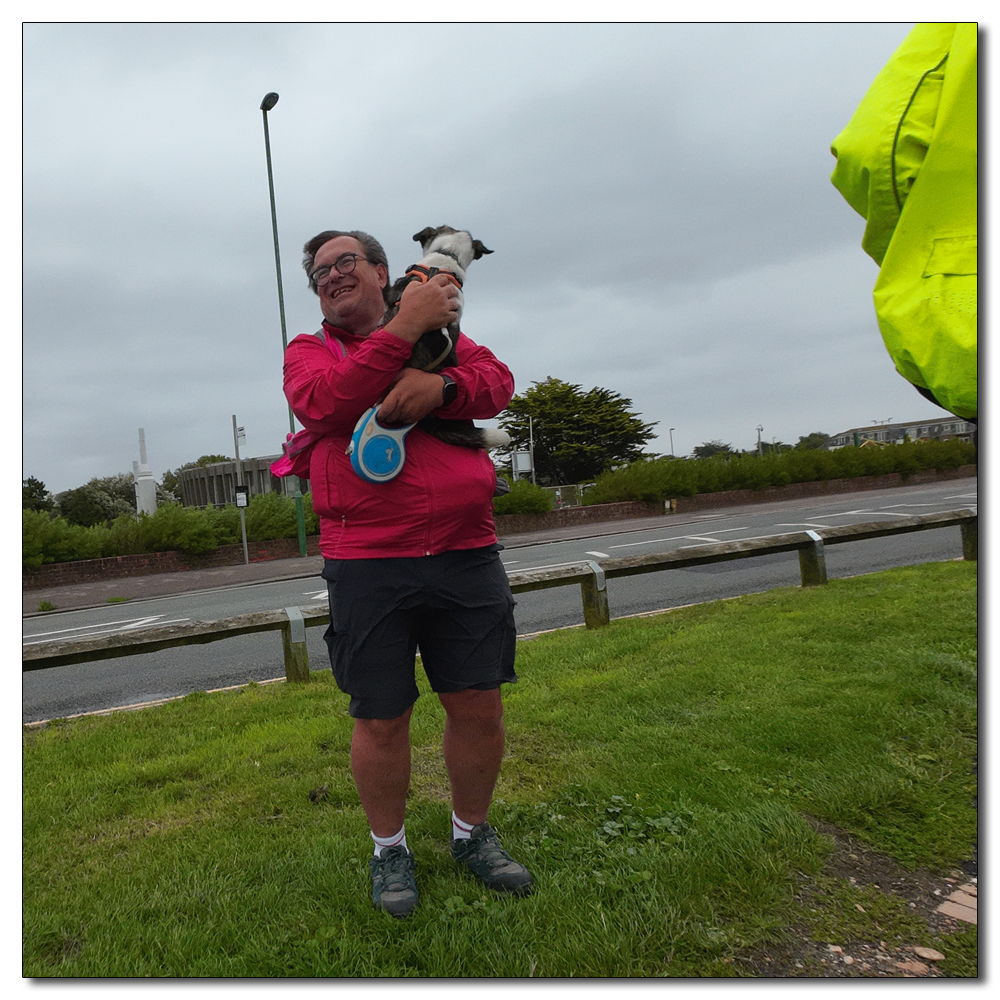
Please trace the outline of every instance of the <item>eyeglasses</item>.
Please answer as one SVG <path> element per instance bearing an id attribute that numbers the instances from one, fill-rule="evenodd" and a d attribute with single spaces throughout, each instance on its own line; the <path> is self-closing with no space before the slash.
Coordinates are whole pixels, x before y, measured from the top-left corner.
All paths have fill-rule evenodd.
<path id="1" fill-rule="evenodd" d="M 339 274 L 346 275 L 354 271 L 358 260 L 371 261 L 355 253 L 348 252 L 337 258 L 332 265 L 322 266 L 314 270 L 309 276 L 312 282 L 318 287 L 323 286 L 329 282 L 331 275 L 331 270 L 335 269 Z"/>

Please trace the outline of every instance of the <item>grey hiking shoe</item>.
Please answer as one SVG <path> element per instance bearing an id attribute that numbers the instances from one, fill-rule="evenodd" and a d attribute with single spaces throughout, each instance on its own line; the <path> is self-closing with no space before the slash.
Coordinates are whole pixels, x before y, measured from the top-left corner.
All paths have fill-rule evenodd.
<path id="1" fill-rule="evenodd" d="M 515 861 L 501 846 L 495 831 L 485 822 L 474 827 L 468 840 L 450 840 L 451 854 L 457 862 L 462 863 L 482 882 L 490 889 L 522 895 L 527 895 L 532 891 L 533 879 L 527 868 Z"/>
<path id="2" fill-rule="evenodd" d="M 372 857 L 369 862 L 372 880 L 372 900 L 375 907 L 383 910 L 397 918 L 404 918 L 410 914 L 416 906 L 419 898 L 415 883 L 415 862 L 413 853 L 403 846 L 384 848 L 379 857 Z"/>

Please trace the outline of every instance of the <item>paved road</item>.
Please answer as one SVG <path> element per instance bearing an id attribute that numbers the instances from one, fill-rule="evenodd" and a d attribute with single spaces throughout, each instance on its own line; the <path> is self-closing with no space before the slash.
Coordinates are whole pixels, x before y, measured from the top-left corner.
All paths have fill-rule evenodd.
<path id="1" fill-rule="evenodd" d="M 975 479 L 655 518 L 634 523 L 598 524 L 505 540 L 504 563 L 512 571 L 565 562 L 670 550 L 717 541 L 742 539 L 809 528 L 834 526 L 977 505 Z M 24 673 L 22 715 L 28 722 L 283 676 L 280 637 L 274 633 L 132 657 Z M 212 619 L 251 611 L 319 603 L 326 591 L 317 575 L 319 561 L 301 561 L 306 576 L 133 600 L 123 604 L 24 618 L 24 643 L 62 636 L 140 629 L 179 621 Z M 613 618 L 799 583 L 798 555 L 789 553 L 608 581 L 610 611 Z M 960 558 L 961 546 L 958 527 L 827 547 L 827 567 L 830 577 L 843 577 L 906 564 Z M 518 595 L 517 624 L 521 635 L 583 622 L 579 587 L 566 587 Z M 306 631 L 313 669 L 327 662 L 321 627 Z"/>

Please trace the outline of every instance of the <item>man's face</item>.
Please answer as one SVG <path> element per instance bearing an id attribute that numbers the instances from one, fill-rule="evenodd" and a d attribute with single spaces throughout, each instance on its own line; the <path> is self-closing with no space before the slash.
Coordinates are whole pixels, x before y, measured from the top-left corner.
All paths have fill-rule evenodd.
<path id="1" fill-rule="evenodd" d="M 321 310 L 326 320 L 335 326 L 348 332 L 364 336 L 378 328 L 383 315 L 384 305 L 382 290 L 389 278 L 385 266 L 368 263 L 363 246 L 353 237 L 343 236 L 334 238 L 321 246 L 314 258 L 313 270 L 325 266 L 331 267 L 329 282 L 318 288 Z M 359 255 L 354 270 L 348 274 L 341 274 L 332 266 L 346 252 Z"/>

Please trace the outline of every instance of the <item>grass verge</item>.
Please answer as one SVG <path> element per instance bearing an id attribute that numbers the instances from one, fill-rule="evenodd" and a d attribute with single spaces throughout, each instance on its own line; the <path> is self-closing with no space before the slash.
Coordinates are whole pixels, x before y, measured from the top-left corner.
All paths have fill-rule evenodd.
<path id="1" fill-rule="evenodd" d="M 434 697 L 420 698 L 413 720 L 413 776 L 407 820 L 408 841 L 417 854 L 421 904 L 412 918 L 400 923 L 371 909 L 367 873 L 370 842 L 349 772 L 350 717 L 327 671 L 307 685 L 273 685 L 214 695 L 197 694 L 161 707 L 24 732 L 23 974 L 32 977 L 507 977 L 734 976 L 733 955 L 783 938 L 803 879 L 819 876 L 832 845 L 805 817 L 832 823 L 909 868 L 946 869 L 968 857 L 976 836 L 972 764 L 976 751 L 976 564 L 952 562 L 892 570 L 808 590 L 785 589 L 613 624 L 599 633 L 573 629 L 520 644 L 517 684 L 505 690 L 508 750 L 491 817 L 509 850 L 532 867 L 539 889 L 528 899 L 502 899 L 481 891 L 448 857 L 448 786 L 439 747 L 443 713 Z M 828 912 L 817 928 L 861 917 L 848 892 L 821 893 Z M 891 916 L 876 908 L 882 938 L 891 933 Z M 948 954 L 947 943 L 927 933 L 925 942 Z M 970 972 L 967 957 L 951 974 Z"/>

